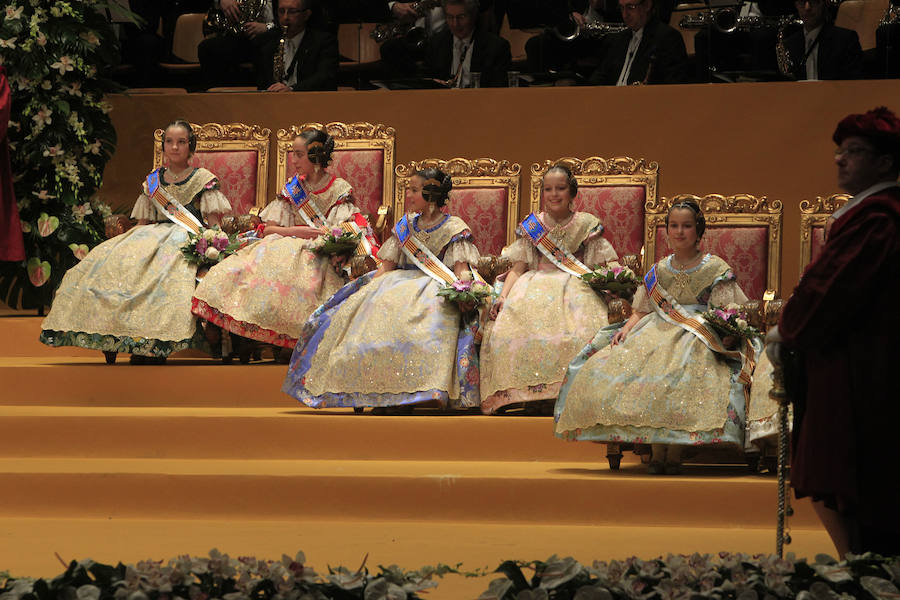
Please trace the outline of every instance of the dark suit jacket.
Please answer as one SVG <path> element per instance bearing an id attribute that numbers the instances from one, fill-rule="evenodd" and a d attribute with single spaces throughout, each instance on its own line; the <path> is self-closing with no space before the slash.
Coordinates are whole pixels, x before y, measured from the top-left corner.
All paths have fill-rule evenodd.
<path id="1" fill-rule="evenodd" d="M 313 29 L 307 28 L 297 52 L 297 83 L 293 87 L 294 91 L 322 91 L 335 90 L 339 59 L 337 40 L 332 34 Z M 268 33 L 268 38 L 262 46 L 260 62 L 257 72 L 258 89 L 267 89 L 274 81 L 274 58 L 277 51 L 280 35 L 276 29 Z M 285 63 L 285 72 L 291 66 Z"/>
<path id="2" fill-rule="evenodd" d="M 862 77 L 862 68 L 863 56 L 858 36 L 855 31 L 839 27 L 826 23 L 820 32 L 816 48 L 818 64 L 818 78 L 824 80 L 849 79 L 856 79 Z M 805 40 L 802 29 L 787 37 L 785 41 L 785 46 L 789 52 L 793 63 L 793 73 L 798 80 L 806 80 L 805 49 Z"/>
<path id="3" fill-rule="evenodd" d="M 641 41 L 634 58 L 629 74 L 628 83 L 645 82 L 652 84 L 663 83 L 682 83 L 688 81 L 688 64 L 686 50 L 681 33 L 654 17 L 645 24 Z M 602 85 L 615 85 L 623 67 L 632 34 L 631 30 L 628 30 L 608 36 L 602 61 L 591 77 L 591 83 Z"/>
<path id="4" fill-rule="evenodd" d="M 506 87 L 508 83 L 507 73 L 511 68 L 511 52 L 509 42 L 495 34 L 477 28 L 473 35 L 473 43 L 471 63 L 471 72 L 481 72 L 481 87 Z M 453 54 L 453 41 L 451 32 L 447 29 L 432 36 L 426 44 L 424 66 L 427 75 L 441 79 L 450 79 Z"/>

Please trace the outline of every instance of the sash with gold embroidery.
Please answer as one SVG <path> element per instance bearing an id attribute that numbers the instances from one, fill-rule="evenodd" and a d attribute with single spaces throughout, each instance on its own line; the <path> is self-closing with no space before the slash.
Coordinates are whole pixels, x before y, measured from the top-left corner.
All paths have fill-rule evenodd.
<path id="1" fill-rule="evenodd" d="M 156 169 L 146 177 L 147 195 L 157 208 L 162 212 L 173 222 L 191 233 L 198 234 L 203 226 L 201 222 L 181 204 L 178 200 L 168 193 L 160 183 L 160 170 Z"/>
<path id="2" fill-rule="evenodd" d="M 281 193 L 287 199 L 293 202 L 298 209 L 301 216 L 307 225 L 311 227 L 321 229 L 325 228 L 325 218 L 311 199 L 302 185 L 302 181 L 300 177 L 296 175 L 285 184 Z"/>
<path id="3" fill-rule="evenodd" d="M 683 328 L 696 336 L 708 347 L 713 351 L 726 357 L 740 362 L 741 370 L 738 378 L 745 386 L 749 386 L 751 382 L 751 375 L 755 367 L 755 350 L 748 338 L 743 339 L 744 351 L 734 350 L 727 350 L 722 343 L 720 337 L 706 325 L 705 319 L 698 315 L 692 315 L 677 302 L 671 296 L 659 283 L 657 277 L 657 265 L 654 265 L 644 277 L 644 282 L 648 295 L 651 299 L 658 315 L 668 322 Z"/>
<path id="4" fill-rule="evenodd" d="M 566 250 L 559 247 L 550 236 L 546 227 L 535 214 L 531 212 L 519 225 L 536 248 L 557 267 L 563 271 L 577 277 L 592 271 L 590 269 Z"/>
<path id="5" fill-rule="evenodd" d="M 425 273 L 437 281 L 448 285 L 458 280 L 456 276 L 434 253 L 418 240 L 411 230 L 408 220 L 410 215 L 404 215 L 396 224 L 394 229 L 402 249 L 409 260 Z M 475 267 L 470 264 L 470 270 L 475 281 L 486 283 Z"/>

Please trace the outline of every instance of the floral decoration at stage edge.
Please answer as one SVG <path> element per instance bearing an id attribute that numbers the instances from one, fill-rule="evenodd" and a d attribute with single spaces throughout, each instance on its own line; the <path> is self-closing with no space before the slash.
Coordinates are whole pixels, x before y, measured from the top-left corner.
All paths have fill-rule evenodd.
<path id="1" fill-rule="evenodd" d="M 23 263 L 0 263 L 0 299 L 14 307 L 36 308 L 48 305 L 66 270 L 82 259 L 89 249 L 104 240 L 104 218 L 110 215 L 110 208 L 98 199 L 104 167 L 115 149 L 116 134 L 108 115 L 111 108 L 103 96 L 117 87 L 102 74 L 118 61 L 118 43 L 106 17 L 99 11 L 108 3 L 91 1 L 13 0 L 0 12 L 0 61 L 8 71 L 11 94 L 11 116 L 8 130 L 15 192 L 22 224 L 27 257 Z"/>
<path id="2" fill-rule="evenodd" d="M 446 565 L 428 566 L 415 571 L 406 571 L 396 566 L 380 567 L 377 575 L 371 574 L 365 564 L 367 556 L 359 568 L 329 567 L 327 575 L 319 575 L 307 562 L 302 551 L 291 557 L 283 554 L 280 560 L 267 560 L 246 556 L 234 558 L 213 549 L 206 558 L 183 555 L 164 561 L 145 560 L 133 565 L 107 565 L 88 560 L 72 561 L 63 574 L 50 580 L 26 578 L 0 578 L 0 596 L 6 600 L 45 600 L 68 597 L 84 600 L 109 600 L 173 598 L 220 598 L 226 600 L 294 600 L 300 598 L 339 598 L 351 600 L 421 599 L 419 592 L 438 586 L 435 578 L 459 571 Z"/>

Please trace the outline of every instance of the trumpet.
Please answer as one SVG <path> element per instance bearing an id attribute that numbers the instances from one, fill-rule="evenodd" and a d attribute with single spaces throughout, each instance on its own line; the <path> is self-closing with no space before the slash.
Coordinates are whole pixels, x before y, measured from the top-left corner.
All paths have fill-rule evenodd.
<path id="1" fill-rule="evenodd" d="M 570 17 L 570 22 L 572 26 L 572 30 L 568 32 L 562 30 L 560 26 L 556 26 L 552 30 L 555 36 L 562 41 L 570 42 L 582 36 L 594 39 L 603 37 L 607 35 L 620 32 L 626 30 L 628 27 L 621 23 L 611 23 L 591 22 L 580 25 Z"/>
<path id="2" fill-rule="evenodd" d="M 783 25 L 787 17 L 769 17 L 753 15 L 739 16 L 733 8 L 721 8 L 723 9 L 706 10 L 697 14 L 687 15 L 679 21 L 679 27 L 686 30 L 701 29 L 711 26 L 722 33 L 732 33 L 736 31 L 744 31 L 768 27 L 779 27 Z"/>

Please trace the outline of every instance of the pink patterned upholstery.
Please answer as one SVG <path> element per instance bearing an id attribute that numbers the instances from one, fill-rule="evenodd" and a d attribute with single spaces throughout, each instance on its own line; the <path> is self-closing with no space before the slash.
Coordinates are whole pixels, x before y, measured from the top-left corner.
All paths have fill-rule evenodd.
<path id="1" fill-rule="evenodd" d="M 499 255 L 507 240 L 507 227 L 508 193 L 506 188 L 463 188 L 452 190 L 445 210 L 451 214 L 459 217 L 465 221 L 470 227 L 476 246 L 482 255 L 492 254 Z"/>
<path id="2" fill-rule="evenodd" d="M 256 205 L 257 181 L 257 152 L 252 150 L 244 151 L 199 151 L 193 156 L 192 164 L 197 167 L 203 167 L 214 173 L 218 177 L 222 192 L 231 203 L 235 215 L 246 214 Z"/>
<path id="3" fill-rule="evenodd" d="M 379 149 L 354 149 L 352 150 L 335 150 L 332 162 L 328 169 L 329 172 L 349 182 L 353 188 L 353 194 L 360 211 L 370 216 L 376 215 L 378 208 L 382 205 L 383 193 L 384 169 L 384 152 Z M 287 174 L 291 178 L 296 172 L 293 162 L 293 153 L 287 153 Z"/>
<path id="4" fill-rule="evenodd" d="M 643 244 L 645 188 L 641 186 L 599 186 L 593 187 L 581 186 L 575 200 L 576 210 L 590 213 L 599 217 L 605 228 L 605 235 L 620 256 L 630 254 L 639 255 Z"/>
<path id="5" fill-rule="evenodd" d="M 767 285 L 768 247 L 768 227 L 736 227 L 722 226 L 712 227 L 708 226 L 701 244 L 701 250 L 719 256 L 729 264 L 734 271 L 739 284 L 750 300 L 761 300 Z M 666 238 L 665 226 L 658 226 L 656 233 L 656 261 L 671 253 Z"/>
<path id="6" fill-rule="evenodd" d="M 824 227 L 821 226 L 811 227 L 811 243 L 810 262 L 815 261 L 821 254 L 825 244 L 824 237 Z"/>

